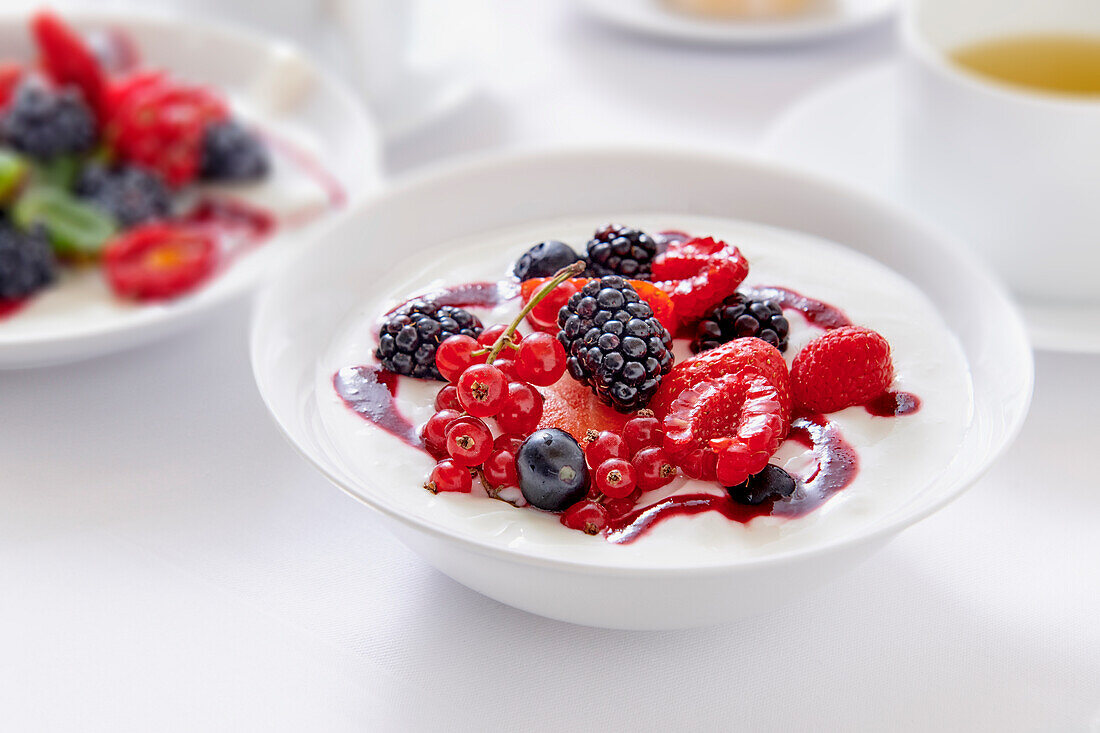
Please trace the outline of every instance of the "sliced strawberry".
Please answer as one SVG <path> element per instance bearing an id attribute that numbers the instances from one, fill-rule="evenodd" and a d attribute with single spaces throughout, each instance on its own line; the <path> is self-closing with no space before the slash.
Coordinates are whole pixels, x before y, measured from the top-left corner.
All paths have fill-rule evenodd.
<path id="1" fill-rule="evenodd" d="M 676 364 L 664 378 L 650 406 L 658 418 L 663 418 L 667 413 L 672 402 L 685 390 L 698 383 L 716 378 L 725 374 L 748 371 L 760 374 L 776 387 L 785 418 L 789 420 L 793 402 L 789 372 L 782 355 L 775 347 L 759 339 L 745 338 L 728 342 Z"/>
<path id="2" fill-rule="evenodd" d="M 666 454 L 690 477 L 707 480 L 717 480 L 725 486 L 733 486 L 741 483 L 764 468 L 786 435 L 790 425 L 789 417 L 785 417 L 777 389 L 763 375 L 746 370 L 698 383 L 681 393 L 672 404 L 663 422 L 665 433 L 664 446 Z"/>
<path id="3" fill-rule="evenodd" d="M 543 413 L 538 428 L 554 427 L 566 431 L 579 441 L 583 440 L 588 430 L 621 432 L 626 422 L 633 416 L 620 413 L 608 406 L 601 403 L 588 387 L 567 375 L 554 384 L 541 390 L 544 394 Z"/>
<path id="4" fill-rule="evenodd" d="M 171 299 L 188 292 L 208 278 L 213 271 L 217 260 L 217 246 L 212 236 L 195 228 L 185 228 L 169 223 L 155 223 L 133 228 L 107 245 L 103 257 L 104 273 L 113 290 L 120 296 L 142 301 Z"/>
<path id="5" fill-rule="evenodd" d="M 11 97 L 22 78 L 26 70 L 24 66 L 17 62 L 0 62 L 0 107 L 5 106 Z"/>
<path id="6" fill-rule="evenodd" d="M 41 53 L 41 64 L 52 80 L 59 85 L 72 84 L 80 89 L 85 99 L 95 112 L 101 124 L 105 121 L 105 99 L 106 77 L 98 61 L 79 34 L 54 13 L 45 10 L 35 13 L 31 20 L 31 30 Z"/>
<path id="7" fill-rule="evenodd" d="M 111 97 L 112 112 L 106 132 L 108 142 L 123 159 L 157 171 L 172 186 L 179 187 L 192 181 L 198 174 L 205 130 L 210 123 L 228 118 L 228 109 L 222 100 L 205 88 L 177 84 L 166 78 L 145 77 L 133 80 L 133 86 Z"/>
<path id="8" fill-rule="evenodd" d="M 556 319 L 558 312 L 571 296 L 582 288 L 589 282 L 590 278 L 573 278 L 563 283 L 535 307 L 527 319 L 532 327 L 543 331 L 554 332 L 558 330 Z M 628 280 L 642 299 L 650 306 L 658 320 L 673 334 L 678 323 L 674 306 L 669 294 L 651 282 L 637 280 Z M 521 292 L 524 303 L 528 302 L 550 278 L 532 278 L 521 283 Z"/>
<path id="9" fill-rule="evenodd" d="M 699 238 L 683 242 L 673 241 L 667 250 L 658 256 L 653 263 L 653 276 L 657 287 L 668 293 L 675 307 L 675 312 L 680 323 L 691 323 L 704 315 L 711 307 L 733 293 L 748 275 L 749 264 L 738 248 L 712 238 Z"/>

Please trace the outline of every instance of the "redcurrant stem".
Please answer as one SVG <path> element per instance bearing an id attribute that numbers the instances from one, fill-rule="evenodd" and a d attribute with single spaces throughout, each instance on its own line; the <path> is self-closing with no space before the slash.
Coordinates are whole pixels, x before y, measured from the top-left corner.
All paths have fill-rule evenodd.
<path id="1" fill-rule="evenodd" d="M 582 261 L 578 261 L 557 271 L 551 279 L 540 288 L 495 342 L 488 354 L 487 363 L 491 364 L 515 332 L 519 325 L 536 305 L 566 280 L 581 274 L 587 265 Z"/>

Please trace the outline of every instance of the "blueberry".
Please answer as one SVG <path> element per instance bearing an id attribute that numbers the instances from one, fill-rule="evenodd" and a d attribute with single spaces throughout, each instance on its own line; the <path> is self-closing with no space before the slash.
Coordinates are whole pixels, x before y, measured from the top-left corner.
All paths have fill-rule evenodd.
<path id="1" fill-rule="evenodd" d="M 270 158 L 267 148 L 263 141 L 234 119 L 212 124 L 205 130 L 201 158 L 201 175 L 203 179 L 230 182 L 253 181 L 266 177 L 271 167 Z"/>
<path id="2" fill-rule="evenodd" d="M 783 469 L 770 463 L 759 473 L 752 476 L 745 482 L 736 486 L 726 488 L 733 500 L 744 504 L 757 505 L 769 500 L 780 500 L 790 497 L 796 489 L 796 481 Z"/>
<path id="3" fill-rule="evenodd" d="M 516 465 L 520 488 L 525 498 L 531 505 L 544 510 L 556 512 L 563 511 L 584 498 L 589 486 L 589 474 L 583 451 L 577 442 L 570 434 L 555 428 L 537 430 L 523 442 L 516 456 Z"/>
<path id="4" fill-rule="evenodd" d="M 521 280 L 525 280 L 541 277 L 550 277 L 559 270 L 582 259 L 572 248 L 561 242 L 552 240 L 539 243 L 530 248 L 517 260 L 513 269 L 514 274 Z"/>

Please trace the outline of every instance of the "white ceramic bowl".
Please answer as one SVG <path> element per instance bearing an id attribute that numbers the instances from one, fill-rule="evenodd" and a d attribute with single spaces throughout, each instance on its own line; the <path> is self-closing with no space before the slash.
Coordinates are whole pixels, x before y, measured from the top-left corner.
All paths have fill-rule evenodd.
<path id="1" fill-rule="evenodd" d="M 254 120 L 311 156 L 340 183 L 351 203 L 380 184 L 379 139 L 375 126 L 354 95 L 287 44 L 267 37 L 185 18 L 82 11 L 63 14 L 66 20 L 81 29 L 116 27 L 130 33 L 147 65 L 167 69 L 179 77 L 221 89 Z M 41 303 L 9 320 L 0 321 L 0 368 L 21 368 L 66 362 L 112 352 L 167 336 L 187 326 L 253 287 L 272 263 L 312 229 L 322 228 L 342 212 L 336 208 L 304 227 L 283 229 L 253 251 L 236 259 L 231 267 L 193 294 L 162 305 L 131 305 L 112 298 L 106 289 L 86 278 L 78 286 L 63 283 L 41 296 Z M 6 58 L 29 59 L 33 54 L 27 16 L 22 13 L 0 14 L 0 45 Z"/>
<path id="2" fill-rule="evenodd" d="M 906 527 L 946 504 L 972 483 L 1013 438 L 1027 411 L 1032 387 L 1032 357 L 1021 323 L 1002 290 L 963 249 L 881 203 L 832 183 L 769 164 L 700 154 L 624 151 L 575 151 L 492 158 L 420 176 L 359 207 L 312 248 L 287 263 L 258 298 L 250 347 L 257 384 L 273 416 L 298 450 L 337 485 L 383 514 L 395 534 L 437 568 L 465 585 L 508 604 L 545 616 L 590 625 L 626 628 L 668 628 L 713 624 L 771 608 L 856 565 Z M 718 564 L 628 568 L 556 557 L 552 548 L 519 552 L 489 538 L 398 510 L 386 488 L 350 469 L 326 434 L 317 409 L 317 384 L 331 384 L 331 373 L 321 374 L 320 356 L 371 287 L 393 277 L 395 263 L 444 240 L 560 216 L 599 216 L 608 211 L 645 213 L 656 211 L 747 220 L 800 231 L 841 242 L 886 264 L 918 285 L 939 306 L 964 349 L 974 382 L 974 416 L 949 470 L 901 508 L 858 533 L 818 543 L 806 549 L 752 559 L 730 556 Z M 417 491 L 422 477 L 410 477 L 407 491 Z"/>

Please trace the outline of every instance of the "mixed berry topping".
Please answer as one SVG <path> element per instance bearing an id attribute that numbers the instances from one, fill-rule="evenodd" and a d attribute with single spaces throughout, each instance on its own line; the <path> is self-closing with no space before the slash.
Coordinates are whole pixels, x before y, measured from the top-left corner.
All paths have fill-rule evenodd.
<path id="1" fill-rule="evenodd" d="M 755 299 L 738 292 L 726 298 L 697 323 L 691 348 L 694 353 L 715 348 L 734 339 L 752 337 L 761 339 L 783 352 L 788 346 L 789 324 L 778 302 L 770 299 Z"/>
<path id="2" fill-rule="evenodd" d="M 596 231 L 586 248 L 589 273 L 595 277 L 612 276 L 616 275 L 627 279 L 650 280 L 652 272 L 652 262 L 657 255 L 658 247 L 656 241 L 646 233 L 630 227 L 610 224 Z"/>
<path id="3" fill-rule="evenodd" d="M 477 347 L 476 337 L 482 332 L 482 324 L 477 318 L 464 309 L 446 305 L 442 306 L 430 300 L 416 299 L 403 305 L 385 317 L 380 329 L 376 356 L 387 370 L 400 375 L 445 381 L 451 377 L 442 374 L 436 364 L 437 350 L 441 343 L 453 336 L 462 336 L 469 339 L 471 351 Z"/>
<path id="4" fill-rule="evenodd" d="M 178 80 L 163 70 L 141 68 L 135 46 L 121 31 L 105 30 L 87 38 L 54 14 L 44 10 L 33 15 L 29 28 L 38 53 L 35 63 L 0 62 L 0 207 L 7 230 L 3 235 L 5 260 L 0 266 L 0 290 L 24 298 L 54 281 L 54 258 L 64 264 L 100 264 L 105 280 L 117 296 L 133 301 L 180 297 L 205 281 L 228 252 L 245 240 L 238 227 L 211 220 L 219 199 L 203 197 L 192 211 L 178 211 L 183 192 L 200 178 L 221 181 L 254 181 L 270 173 L 269 154 L 262 140 L 233 117 L 227 102 L 214 90 Z M 43 242 L 53 253 L 42 254 Z"/>
<path id="5" fill-rule="evenodd" d="M 621 277 L 606 277 L 589 282 L 569 299 L 558 315 L 559 339 L 568 354 L 567 368 L 572 377 L 587 384 L 601 401 L 624 413 L 644 408 L 648 405 L 672 365 L 671 336 L 633 286 Z"/>
<path id="6" fill-rule="evenodd" d="M 661 518 L 713 509 L 738 522 L 762 515 L 793 516 L 813 509 L 850 482 L 859 466 L 856 457 L 824 414 L 859 404 L 875 415 L 905 415 L 920 407 L 916 396 L 889 391 L 894 375 L 888 342 L 873 330 L 847 325 L 847 319 L 822 319 L 820 312 L 840 313 L 830 306 L 778 288 L 738 291 L 750 268 L 738 248 L 714 238 L 667 237 L 662 253 L 646 234 L 623 227 L 607 227 L 592 242 L 631 242 L 650 254 L 601 260 L 617 274 L 578 278 L 593 267 L 593 246 L 586 261 L 561 242 L 543 242 L 527 250 L 515 265 L 522 307 L 511 323 L 482 327 L 476 317 L 460 308 L 415 298 L 385 317 L 376 354 L 384 371 L 447 382 L 435 395 L 435 412 L 418 431 L 423 448 L 438 461 L 424 486 L 431 491 L 469 493 L 478 484 L 489 497 L 557 514 L 565 527 L 625 543 Z M 813 446 L 818 465 L 799 476 L 771 463 L 784 441 Z M 788 364 L 780 350 L 787 348 L 790 326 L 783 308 L 800 310 L 808 327 L 823 330 Z M 695 355 L 674 364 L 672 329 L 691 334 Z M 713 485 L 712 493 L 683 493 L 701 482 Z"/>

